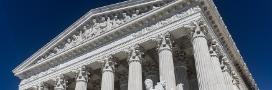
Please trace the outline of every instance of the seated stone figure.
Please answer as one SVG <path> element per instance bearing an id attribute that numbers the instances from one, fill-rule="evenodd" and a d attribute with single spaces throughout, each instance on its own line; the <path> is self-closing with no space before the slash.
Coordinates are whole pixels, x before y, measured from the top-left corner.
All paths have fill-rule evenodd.
<path id="1" fill-rule="evenodd" d="M 145 82 L 146 90 L 165 90 L 165 85 L 166 87 L 165 83 L 166 84 L 165 82 L 158 82 L 156 86 L 155 87 L 154 89 L 153 85 L 153 81 L 150 79 L 146 79 Z"/>

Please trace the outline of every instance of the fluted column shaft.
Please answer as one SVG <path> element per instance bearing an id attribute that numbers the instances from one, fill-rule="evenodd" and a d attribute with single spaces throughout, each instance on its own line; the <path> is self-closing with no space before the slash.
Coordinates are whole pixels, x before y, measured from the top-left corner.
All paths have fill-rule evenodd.
<path id="1" fill-rule="evenodd" d="M 114 66 L 112 60 L 109 60 L 112 58 L 108 58 L 105 63 L 102 74 L 102 81 L 101 90 L 114 90 Z"/>
<path id="2" fill-rule="evenodd" d="M 158 50 L 159 58 L 159 67 L 160 71 L 159 69 L 160 75 L 160 81 L 165 81 L 166 83 L 166 90 L 176 90 L 176 84 L 174 68 L 173 57 L 172 53 L 172 49 L 171 49 L 172 47 L 170 39 L 170 34 L 168 33 L 166 33 L 161 39 Z"/>
<path id="3" fill-rule="evenodd" d="M 219 88 L 221 88 L 221 90 L 227 90 L 227 88 L 225 84 L 224 79 L 223 72 L 222 72 L 219 60 L 218 56 L 219 57 L 216 51 L 217 46 L 216 46 L 214 43 L 210 49 L 211 60 L 212 64 L 211 66 L 213 67 L 211 71 L 213 71 L 214 74 L 212 75 L 217 79 L 213 80 L 215 81 L 214 87 Z"/>
<path id="4" fill-rule="evenodd" d="M 207 42 L 206 37 L 203 32 L 202 32 L 198 23 L 194 23 L 196 26 L 195 30 L 193 34 L 192 41 L 194 53 L 195 64 L 197 76 L 199 88 L 199 90 L 221 90 L 221 88 L 217 88 L 213 85 L 215 84 L 214 80 L 218 79 L 214 77 L 213 76 L 213 71 L 210 71 L 213 69 L 211 59 L 209 52 L 208 46 Z"/>
<path id="5" fill-rule="evenodd" d="M 142 88 L 142 72 L 141 57 L 140 47 L 138 46 L 137 46 L 133 48 L 130 53 L 130 56 L 128 61 L 129 65 L 129 69 L 128 84 L 128 90 L 142 90 L 143 86 Z"/>
<path id="6" fill-rule="evenodd" d="M 80 68 L 76 79 L 76 83 L 75 90 L 87 90 L 88 76 L 89 74 L 86 70 L 85 66 L 84 66 Z"/>

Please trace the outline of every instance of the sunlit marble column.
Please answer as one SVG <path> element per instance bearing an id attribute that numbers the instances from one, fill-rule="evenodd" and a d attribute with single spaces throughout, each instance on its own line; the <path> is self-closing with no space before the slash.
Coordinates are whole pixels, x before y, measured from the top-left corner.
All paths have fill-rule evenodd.
<path id="1" fill-rule="evenodd" d="M 87 86 L 88 80 L 89 72 L 87 71 L 85 66 L 81 66 L 83 67 L 79 68 L 78 73 L 76 80 L 76 83 L 75 90 L 87 90 Z"/>
<path id="2" fill-rule="evenodd" d="M 58 76 L 56 80 L 57 80 L 57 82 L 54 88 L 54 90 L 66 90 L 67 86 L 67 81 L 65 80 L 63 75 L 59 76 Z"/>
<path id="3" fill-rule="evenodd" d="M 210 50 L 211 62 L 212 62 L 211 66 L 213 67 L 211 71 L 213 71 L 214 75 L 213 73 L 213 77 L 217 78 L 213 81 L 215 82 L 214 87 L 219 88 L 221 88 L 221 90 L 226 90 L 226 86 L 224 80 L 223 73 L 221 69 L 219 58 L 218 52 L 217 47 L 218 49 L 217 42 L 214 40 L 213 39 L 211 46 L 210 45 Z"/>
<path id="4" fill-rule="evenodd" d="M 223 57 L 222 60 L 221 64 L 221 68 L 223 73 L 224 81 L 226 86 L 226 90 L 233 90 L 232 81 L 231 77 L 230 72 L 231 71 L 229 67 L 229 62 L 227 58 L 225 57 Z"/>
<path id="5" fill-rule="evenodd" d="M 159 65 L 160 77 L 160 81 L 165 81 L 166 83 L 166 90 L 176 90 L 176 84 L 174 68 L 173 57 L 172 50 L 172 46 L 170 38 L 170 33 L 165 33 L 161 38 L 159 42 L 158 50 L 159 58 Z"/>
<path id="6" fill-rule="evenodd" d="M 199 24 L 200 23 L 194 22 L 195 28 L 193 29 L 195 29 L 193 33 L 192 41 L 194 53 L 195 64 L 197 76 L 199 88 L 199 90 L 221 90 L 221 88 L 216 88 L 215 85 L 215 81 L 217 78 L 213 76 L 213 72 L 215 72 L 211 70 L 213 69 L 211 59 L 209 52 L 209 50 L 207 42 L 206 37 L 203 31 L 203 27 L 202 29 Z"/>
<path id="7" fill-rule="evenodd" d="M 111 55 L 110 57 L 108 57 L 105 59 L 105 63 L 102 71 L 102 79 L 101 90 L 114 90 L 114 65 L 113 58 Z"/>
<path id="8" fill-rule="evenodd" d="M 128 59 L 129 67 L 128 85 L 128 90 L 142 90 L 143 86 L 142 88 L 142 64 L 141 66 L 142 58 L 142 52 L 140 50 L 140 46 L 138 45 L 136 45 L 131 51 Z"/>

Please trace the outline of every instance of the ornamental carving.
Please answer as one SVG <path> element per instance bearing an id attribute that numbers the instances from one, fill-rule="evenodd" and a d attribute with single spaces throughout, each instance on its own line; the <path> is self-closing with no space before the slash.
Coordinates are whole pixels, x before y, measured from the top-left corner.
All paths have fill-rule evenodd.
<path id="1" fill-rule="evenodd" d="M 143 29 L 139 32 L 133 34 L 133 38 L 134 36 L 135 38 L 143 35 L 147 33 L 158 29 L 162 27 L 163 26 L 170 24 L 181 19 L 183 19 L 188 17 L 192 15 L 193 14 L 200 12 L 202 10 L 198 7 L 194 7 L 192 8 L 191 8 L 186 11 L 179 14 L 177 14 L 171 17 L 164 20 L 160 21 L 159 22 L 155 24 L 150 26 Z"/>
<path id="2" fill-rule="evenodd" d="M 134 13 L 121 13 L 121 15 L 109 16 L 107 17 L 95 18 L 91 20 L 91 23 L 86 24 L 81 27 L 83 28 L 79 28 L 75 34 L 71 35 L 71 37 L 67 38 L 64 43 L 54 47 L 54 48 L 44 55 L 38 58 L 36 63 L 39 63 L 51 58 L 61 53 L 87 41 L 105 33 L 120 26 L 129 22 L 144 14 L 149 12 L 159 7 L 154 7 L 148 11 L 145 11 L 135 10 Z"/>

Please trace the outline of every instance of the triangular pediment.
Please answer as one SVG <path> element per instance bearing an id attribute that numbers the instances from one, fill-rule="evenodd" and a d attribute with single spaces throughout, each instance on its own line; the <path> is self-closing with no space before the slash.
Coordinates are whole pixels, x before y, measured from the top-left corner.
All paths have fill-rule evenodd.
<path id="1" fill-rule="evenodd" d="M 12 71 L 16 74 L 15 75 L 21 78 L 29 78 L 24 75 L 19 74 L 26 73 L 31 73 L 26 71 L 36 67 L 42 64 L 46 64 L 46 66 L 55 66 L 53 62 L 57 59 L 59 60 L 64 59 L 68 59 L 62 55 L 67 55 L 77 52 L 76 48 L 85 46 L 83 45 L 92 41 L 94 42 L 85 48 L 89 48 L 97 46 L 100 44 L 99 40 L 104 40 L 99 38 L 105 35 L 103 34 L 112 32 L 112 30 L 122 28 L 135 20 L 139 19 L 146 16 L 151 12 L 155 12 L 166 5 L 170 3 L 170 1 L 158 0 L 135 0 L 131 1 L 127 1 L 116 4 L 110 5 L 104 7 L 93 9 L 86 14 L 65 30 L 50 42 L 43 47 Z M 94 41 L 95 38 L 99 41 Z M 106 36 L 106 38 L 112 38 L 107 36 Z M 120 33 L 127 31 L 117 32 Z M 72 53 L 68 52 L 75 51 Z"/>
<path id="2" fill-rule="evenodd" d="M 196 20 L 197 17 L 189 17 L 197 14 L 205 21 L 210 22 L 216 33 L 221 33 L 215 35 L 223 35 L 219 38 L 224 42 L 229 41 L 225 44 L 232 48 L 228 52 L 237 56 L 233 57 L 241 61 L 235 61 L 241 65 L 244 61 L 239 57 L 240 55 L 236 48 L 236 46 L 228 42 L 232 42 L 232 40 L 220 17 L 220 16 L 212 2 L 213 1 L 201 0 L 130 0 L 124 2 L 90 10 L 88 13 L 83 16 L 60 34 L 13 70 L 13 73 L 18 77 L 25 80 L 20 83 L 24 83 L 39 78 L 41 74 L 44 76 L 48 74 L 46 70 L 50 73 L 55 72 L 56 68 L 55 67 L 60 66 L 64 63 L 67 64 L 68 60 L 75 61 L 74 58 L 78 56 L 82 55 L 108 43 L 128 34 L 131 36 L 136 37 L 141 36 L 144 32 L 153 31 L 150 29 L 158 29 L 164 26 L 170 26 L 171 23 L 177 22 L 183 18 L 185 23 L 188 19 L 187 17 L 193 18 Z M 252 85 L 256 82 L 252 78 L 247 69 L 247 67 L 242 68 L 242 74 L 246 75 L 249 81 Z M 181 24 L 176 24 L 174 25 L 178 26 Z M 64 69 L 62 68 L 57 68 L 58 69 Z"/>

